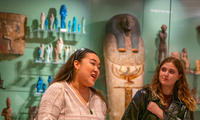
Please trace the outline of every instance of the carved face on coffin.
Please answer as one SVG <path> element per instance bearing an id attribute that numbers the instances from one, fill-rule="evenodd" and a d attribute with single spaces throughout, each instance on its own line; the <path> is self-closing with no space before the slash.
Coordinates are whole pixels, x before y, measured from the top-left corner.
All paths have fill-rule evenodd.
<path id="1" fill-rule="evenodd" d="M 139 46 L 138 48 L 140 33 L 139 22 L 137 20 L 134 16 L 126 14 L 121 14 L 113 17 L 108 21 L 107 26 L 107 34 L 113 34 L 115 36 L 117 45 L 117 48 L 119 52 L 126 52 L 130 47 L 131 51 L 137 53 L 139 50 Z M 128 45 L 129 47 L 126 46 Z"/>
<path id="2" fill-rule="evenodd" d="M 106 37 L 104 41 L 104 47 L 106 50 L 111 52 L 106 52 L 108 59 L 109 59 L 115 63 L 119 64 L 123 64 L 123 65 L 127 64 L 131 65 L 142 64 L 143 58 L 144 57 L 139 57 L 144 55 L 144 47 L 142 38 L 140 32 L 140 26 L 138 21 L 137 18 L 129 14 L 121 14 L 113 16 L 107 23 L 106 26 Z M 137 57 L 137 59 L 141 59 L 136 62 L 135 59 L 136 56 Z"/>
<path id="3" fill-rule="evenodd" d="M 123 18 L 122 19 L 120 23 L 120 26 L 124 32 L 126 36 L 128 36 L 132 30 L 133 27 L 134 29 L 135 23 L 130 16 L 126 16 Z"/>

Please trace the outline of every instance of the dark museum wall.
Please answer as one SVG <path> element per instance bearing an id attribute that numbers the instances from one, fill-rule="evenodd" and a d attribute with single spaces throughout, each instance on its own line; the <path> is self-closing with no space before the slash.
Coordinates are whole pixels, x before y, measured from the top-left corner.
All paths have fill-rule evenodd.
<path id="1" fill-rule="evenodd" d="M 157 65 L 158 58 L 157 41 L 157 35 L 162 24 L 166 24 L 168 27 L 167 31 L 168 35 L 167 42 L 168 42 L 169 54 L 173 51 L 181 52 L 182 48 L 187 48 L 191 65 L 191 69 L 195 69 L 195 60 L 200 59 L 199 53 L 200 49 L 200 33 L 198 33 L 196 27 L 200 25 L 200 0 L 122 0 L 57 0 L 59 1 L 51 0 L 0 0 L 0 12 L 19 13 L 27 16 L 27 26 L 26 41 L 24 55 L 14 57 L 16 58 L 9 59 L 5 56 L 1 55 L 0 66 L 0 76 L 3 81 L 4 79 L 3 88 L 0 88 L 0 111 L 6 107 L 6 98 L 10 96 L 13 116 L 13 119 L 22 120 L 27 119 L 29 106 L 38 106 L 41 96 L 39 95 L 35 95 L 36 89 L 36 84 L 39 77 L 42 76 L 44 82 L 47 84 L 48 75 L 54 76 L 62 64 L 43 64 L 35 63 L 37 49 L 40 45 L 40 43 L 44 43 L 46 47 L 50 43 L 56 44 L 55 43 L 60 35 L 63 38 L 65 45 L 70 45 L 74 49 L 86 47 L 96 51 L 99 55 L 103 66 L 103 40 L 105 36 L 105 24 L 111 17 L 117 14 L 126 13 L 134 15 L 139 20 L 143 41 L 144 39 L 145 51 L 145 70 L 144 83 L 147 84 L 151 81 L 151 78 Z M 63 34 L 59 34 L 56 32 L 51 33 L 45 32 L 42 38 L 39 31 L 36 35 L 32 30 L 40 24 L 40 13 L 44 11 L 46 16 L 51 10 L 56 10 L 58 20 L 60 20 L 59 10 L 62 4 L 66 4 L 68 15 L 65 20 L 72 20 L 73 16 L 77 16 L 77 22 L 81 23 L 81 17 L 84 16 L 86 20 L 86 34 L 77 34 L 73 35 Z M 200 88 L 199 75 L 189 74 L 187 76 L 191 88 L 197 88 L 197 96 L 200 96 Z M 106 91 L 105 72 L 104 67 L 102 67 L 100 76 L 96 83 L 95 87 L 103 91 L 104 95 L 106 95 Z M 200 110 L 198 105 L 198 109 L 195 113 L 195 119 L 200 118 Z M 4 119 L 1 116 L 0 119 Z"/>

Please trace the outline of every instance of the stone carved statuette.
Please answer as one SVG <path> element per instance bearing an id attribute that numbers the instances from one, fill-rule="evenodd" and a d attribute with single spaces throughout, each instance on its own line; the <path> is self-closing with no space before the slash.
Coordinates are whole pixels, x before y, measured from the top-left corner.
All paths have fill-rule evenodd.
<path id="1" fill-rule="evenodd" d="M 82 19 L 81 23 L 82 21 L 81 25 L 82 33 L 85 34 L 86 33 L 85 26 L 85 19 L 86 18 L 82 17 Z"/>
<path id="2" fill-rule="evenodd" d="M 2 116 L 4 116 L 5 120 L 11 120 L 12 119 L 12 115 L 11 104 L 11 99 L 8 97 L 6 101 L 6 103 L 7 107 L 2 110 L 1 115 Z"/>
<path id="3" fill-rule="evenodd" d="M 46 52 L 45 56 L 46 60 L 47 63 L 51 62 L 52 58 L 52 54 L 53 48 L 52 44 L 49 44 L 45 50 Z"/>
<path id="4" fill-rule="evenodd" d="M 42 12 L 40 18 L 41 26 L 41 30 L 44 30 L 45 18 L 45 14 L 46 13 Z"/>
<path id="5" fill-rule="evenodd" d="M 44 60 L 44 44 L 40 44 L 40 52 L 41 50 L 40 56 L 40 60 Z"/>
<path id="6" fill-rule="evenodd" d="M 68 44 L 67 47 L 66 45 L 64 49 L 65 53 L 65 63 L 67 61 L 71 53 L 71 48 Z"/>
<path id="7" fill-rule="evenodd" d="M 166 41 L 167 37 L 167 31 L 166 33 L 167 27 L 164 23 L 161 27 L 161 31 L 159 33 L 159 41 L 160 39 L 159 48 L 158 63 L 160 63 L 163 59 L 167 57 L 167 45 Z"/>
<path id="8" fill-rule="evenodd" d="M 180 60 L 180 53 L 176 51 L 172 52 L 171 51 L 171 56 L 176 58 Z"/>
<path id="9" fill-rule="evenodd" d="M 60 61 L 62 58 L 62 52 L 64 44 L 62 39 L 60 36 L 59 38 L 56 45 L 55 52 L 55 61 L 57 64 L 59 58 Z"/>
<path id="10" fill-rule="evenodd" d="M 51 14 L 50 19 L 50 30 L 53 31 L 54 22 L 55 18 L 54 19 L 54 14 Z"/>
<path id="11" fill-rule="evenodd" d="M 187 48 L 183 48 L 181 54 L 181 59 L 183 63 L 186 73 L 190 73 L 191 72 L 190 67 L 190 62 L 188 56 Z"/>

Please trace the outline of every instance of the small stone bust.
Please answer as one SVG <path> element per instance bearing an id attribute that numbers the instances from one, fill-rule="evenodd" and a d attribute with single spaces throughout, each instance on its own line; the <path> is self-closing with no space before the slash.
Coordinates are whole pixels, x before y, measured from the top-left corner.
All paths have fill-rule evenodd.
<path id="1" fill-rule="evenodd" d="M 11 120 L 12 118 L 12 114 L 11 105 L 11 101 L 9 97 L 8 97 L 6 101 L 7 107 L 2 110 L 1 116 L 4 116 L 5 120 Z"/>

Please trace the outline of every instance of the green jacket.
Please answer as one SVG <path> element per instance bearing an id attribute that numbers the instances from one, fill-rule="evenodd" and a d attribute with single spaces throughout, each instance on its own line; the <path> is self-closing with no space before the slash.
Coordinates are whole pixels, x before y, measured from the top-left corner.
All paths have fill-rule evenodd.
<path id="1" fill-rule="evenodd" d="M 190 111 L 189 110 L 183 102 L 178 99 L 176 92 L 175 93 L 173 97 L 172 103 L 170 105 L 167 112 L 164 111 L 164 108 L 162 104 L 160 103 L 160 99 L 152 95 L 152 93 L 148 88 L 144 88 L 140 90 L 139 90 L 132 99 L 129 105 L 123 115 L 122 120 L 159 120 L 159 118 L 154 114 L 147 110 L 147 105 L 148 105 L 150 101 L 152 101 L 158 104 L 159 106 L 164 112 L 164 120 L 193 120 L 192 116 L 192 112 Z"/>

